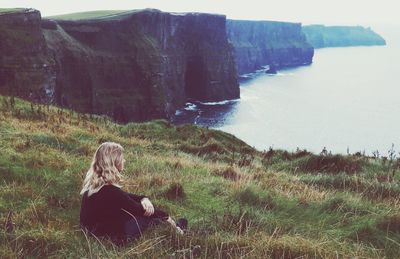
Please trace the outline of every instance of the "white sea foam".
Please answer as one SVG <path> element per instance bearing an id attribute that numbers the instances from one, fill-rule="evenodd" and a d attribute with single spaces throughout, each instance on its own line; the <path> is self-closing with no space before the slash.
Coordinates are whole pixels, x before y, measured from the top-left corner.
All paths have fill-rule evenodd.
<path id="1" fill-rule="evenodd" d="M 201 104 L 206 105 L 222 105 L 230 103 L 233 103 L 238 101 L 241 99 L 229 99 L 231 100 L 227 100 L 216 102 L 200 102 Z"/>
<path id="2" fill-rule="evenodd" d="M 187 106 L 183 109 L 189 111 L 193 111 L 197 110 L 197 105 L 192 103 L 186 103 L 185 105 Z"/>
<path id="3" fill-rule="evenodd" d="M 285 73 L 279 72 L 275 75 L 278 76 L 292 76 L 295 74 L 293 73 Z"/>
<path id="4" fill-rule="evenodd" d="M 243 74 L 239 76 L 242 78 L 252 78 L 254 75 L 254 73 L 246 73 L 248 74 Z"/>
<path id="5" fill-rule="evenodd" d="M 175 116 L 177 116 L 183 113 L 183 111 L 181 110 L 176 110 L 175 112 Z"/>

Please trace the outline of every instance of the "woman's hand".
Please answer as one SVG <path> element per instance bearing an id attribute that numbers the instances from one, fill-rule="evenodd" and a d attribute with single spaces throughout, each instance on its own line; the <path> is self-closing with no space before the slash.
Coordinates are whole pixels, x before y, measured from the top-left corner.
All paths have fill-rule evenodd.
<path id="1" fill-rule="evenodd" d="M 154 207 L 153 205 L 148 198 L 143 198 L 141 201 L 141 205 L 142 205 L 145 211 L 144 216 L 150 216 L 154 214 Z"/>
<path id="2" fill-rule="evenodd" d="M 167 222 L 171 224 L 174 228 L 176 228 L 177 233 L 181 234 L 182 236 L 184 233 L 184 232 L 181 228 L 177 226 L 175 221 L 170 217 L 168 217 Z"/>

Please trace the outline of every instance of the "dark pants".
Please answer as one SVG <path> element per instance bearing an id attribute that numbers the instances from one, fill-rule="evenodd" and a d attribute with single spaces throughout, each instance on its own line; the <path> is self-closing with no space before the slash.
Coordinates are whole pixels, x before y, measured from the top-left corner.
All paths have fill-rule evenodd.
<path id="1" fill-rule="evenodd" d="M 129 220 L 125 223 L 124 229 L 127 239 L 131 240 L 134 239 L 139 238 L 147 228 L 151 225 L 155 225 L 159 224 L 164 220 L 156 218 L 136 216 Z"/>

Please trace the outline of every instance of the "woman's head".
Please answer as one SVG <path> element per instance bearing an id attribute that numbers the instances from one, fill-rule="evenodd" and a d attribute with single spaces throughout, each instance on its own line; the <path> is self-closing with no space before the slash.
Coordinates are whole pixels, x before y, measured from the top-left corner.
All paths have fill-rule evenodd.
<path id="1" fill-rule="evenodd" d="M 86 175 L 81 192 L 82 195 L 85 191 L 89 191 L 88 195 L 95 193 L 102 187 L 107 184 L 111 184 L 116 185 L 119 183 L 121 177 L 120 172 L 124 169 L 124 164 L 123 147 L 119 144 L 112 142 L 105 142 L 100 145 L 94 154 L 92 162 L 90 167 Z"/>

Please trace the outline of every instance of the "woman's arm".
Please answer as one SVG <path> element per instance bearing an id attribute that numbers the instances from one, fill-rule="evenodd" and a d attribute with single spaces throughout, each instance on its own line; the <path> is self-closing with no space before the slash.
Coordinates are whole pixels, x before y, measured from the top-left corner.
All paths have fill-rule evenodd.
<path id="1" fill-rule="evenodd" d="M 112 192 L 115 197 L 112 199 L 119 202 L 119 206 L 124 209 L 131 213 L 132 215 L 137 216 L 150 216 L 151 218 L 155 218 L 164 220 L 168 219 L 169 215 L 165 212 L 161 210 L 157 209 L 153 207 L 153 213 L 150 214 L 152 215 L 146 215 L 146 209 L 144 208 L 142 200 L 144 199 L 151 203 L 146 196 L 139 195 L 135 195 L 130 193 L 125 192 L 119 188 L 118 187 L 114 187 Z"/>
<path id="2" fill-rule="evenodd" d="M 137 195 L 129 193 L 127 193 L 129 197 L 135 201 L 140 203 L 143 198 L 147 198 L 146 197 L 145 195 Z"/>
<path id="3" fill-rule="evenodd" d="M 130 198 L 135 201 L 141 203 L 145 211 L 145 216 L 150 216 L 153 218 L 167 219 L 168 218 L 168 214 L 160 210 L 154 208 L 154 207 L 150 200 L 144 195 L 136 195 L 131 193 L 127 193 Z"/>
<path id="4" fill-rule="evenodd" d="M 127 193 L 123 191 L 119 188 L 113 186 L 108 189 L 109 192 L 108 195 L 110 199 L 110 202 L 112 202 L 114 206 L 120 209 L 123 209 L 135 216 L 144 216 L 145 211 L 141 203 L 136 201 L 130 197 Z"/>

